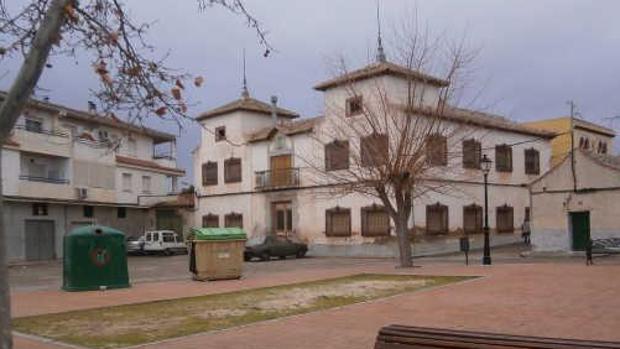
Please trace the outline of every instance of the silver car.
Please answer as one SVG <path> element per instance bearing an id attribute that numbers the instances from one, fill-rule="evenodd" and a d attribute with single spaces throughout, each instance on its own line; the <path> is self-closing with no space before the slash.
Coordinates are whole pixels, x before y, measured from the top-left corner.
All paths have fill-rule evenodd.
<path id="1" fill-rule="evenodd" d="M 145 245 L 144 237 L 141 236 L 139 237 L 130 236 L 126 238 L 126 249 L 128 254 L 144 254 L 144 243 Z"/>

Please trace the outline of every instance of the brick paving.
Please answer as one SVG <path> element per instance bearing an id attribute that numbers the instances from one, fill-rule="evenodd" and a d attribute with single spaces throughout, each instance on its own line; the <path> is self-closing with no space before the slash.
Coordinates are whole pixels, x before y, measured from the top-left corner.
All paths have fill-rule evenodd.
<path id="1" fill-rule="evenodd" d="M 410 270 L 394 269 L 392 261 L 378 260 L 366 260 L 341 266 L 328 260 L 324 269 L 315 266 L 309 270 L 285 270 L 268 274 L 253 274 L 242 280 L 207 283 L 184 281 L 141 283 L 130 289 L 101 292 L 67 293 L 55 291 L 13 292 L 14 316 L 20 316 L 129 303 L 221 292 L 347 275 L 362 272 L 408 273 L 428 275 L 478 275 L 482 278 L 465 282 L 345 307 L 253 324 L 237 328 L 191 336 L 143 346 L 147 348 L 318 348 L 372 348 L 375 335 L 380 327 L 390 323 L 531 335 L 620 341 L 620 298 L 617 291 L 620 287 L 620 260 L 609 258 L 592 267 L 587 267 L 577 260 L 562 260 L 557 263 L 512 263 L 496 264 L 490 267 L 474 266 L 465 267 L 456 263 L 439 263 L 433 260 L 422 260 L 423 267 Z M 16 337 L 16 348 L 63 348 L 50 343 L 38 343 L 29 339 Z"/>

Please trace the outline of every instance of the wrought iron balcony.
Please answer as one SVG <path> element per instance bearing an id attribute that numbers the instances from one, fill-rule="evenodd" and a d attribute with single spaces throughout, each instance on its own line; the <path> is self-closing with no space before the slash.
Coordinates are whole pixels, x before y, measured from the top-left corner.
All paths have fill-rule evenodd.
<path id="1" fill-rule="evenodd" d="M 45 177 L 36 176 L 24 175 L 20 175 L 19 178 L 21 180 L 50 183 L 55 184 L 68 184 L 70 180 L 61 178 Z"/>
<path id="2" fill-rule="evenodd" d="M 300 184 L 300 173 L 299 168 L 286 168 L 288 169 L 269 170 L 256 172 L 256 189 L 261 190 L 266 190 L 284 188 L 298 187 Z"/>

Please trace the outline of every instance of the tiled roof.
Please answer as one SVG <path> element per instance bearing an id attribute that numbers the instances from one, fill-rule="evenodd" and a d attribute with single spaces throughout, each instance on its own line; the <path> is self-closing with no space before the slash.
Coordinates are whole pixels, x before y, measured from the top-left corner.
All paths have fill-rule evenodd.
<path id="1" fill-rule="evenodd" d="M 313 88 L 320 91 L 323 91 L 336 86 L 337 86 L 382 75 L 391 75 L 403 77 L 442 87 L 447 86 L 449 82 L 439 78 L 389 62 L 376 62 L 360 69 L 349 72 L 335 78 L 320 83 Z"/>
<path id="2" fill-rule="evenodd" d="M 185 171 L 181 169 L 170 167 L 163 166 L 153 161 L 139 159 L 118 155 L 116 155 L 116 161 L 121 164 L 136 166 L 148 168 L 155 170 L 170 172 L 173 172 L 179 175 L 184 175 Z"/>
<path id="3" fill-rule="evenodd" d="M 315 125 L 319 123 L 323 119 L 322 115 L 317 117 L 307 118 L 293 121 L 283 122 L 274 127 L 267 127 L 259 130 L 247 136 L 247 142 L 255 142 L 269 139 L 271 137 L 278 131 L 289 136 L 301 133 L 310 132 L 314 129 Z"/>
<path id="4" fill-rule="evenodd" d="M 217 116 L 237 111 L 248 111 L 267 115 L 271 115 L 272 111 L 272 106 L 266 103 L 250 97 L 243 97 L 232 102 L 206 112 L 200 115 L 196 119 L 198 121 Z M 299 114 L 286 109 L 277 107 L 276 111 L 279 117 L 289 118 L 291 119 L 299 117 Z"/>

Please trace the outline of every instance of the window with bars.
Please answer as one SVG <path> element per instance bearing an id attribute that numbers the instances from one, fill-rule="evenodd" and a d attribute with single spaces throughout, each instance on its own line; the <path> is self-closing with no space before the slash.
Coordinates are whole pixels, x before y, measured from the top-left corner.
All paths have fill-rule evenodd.
<path id="1" fill-rule="evenodd" d="M 363 101 L 362 96 L 355 96 L 348 98 L 346 101 L 346 115 L 348 116 L 352 116 L 361 114 L 363 111 Z"/>
<path id="2" fill-rule="evenodd" d="M 226 130 L 225 126 L 219 126 L 221 127 L 216 127 L 215 132 L 215 142 L 219 142 L 225 140 L 226 140 Z"/>
<path id="3" fill-rule="evenodd" d="M 439 202 L 433 205 L 426 205 L 426 232 L 433 235 L 440 234 L 447 234 L 449 231 L 448 210 L 448 206 L 441 204 Z"/>
<path id="4" fill-rule="evenodd" d="M 539 151 L 533 148 L 524 150 L 525 160 L 525 173 L 531 175 L 536 175 L 540 174 L 540 170 Z"/>
<path id="5" fill-rule="evenodd" d="M 512 172 L 512 150 L 511 146 L 504 144 L 495 146 L 495 159 L 496 171 L 501 172 Z"/>
<path id="6" fill-rule="evenodd" d="M 350 164 L 349 161 L 349 141 L 342 141 L 337 140 L 325 145 L 325 167 L 327 171 L 332 171 L 339 170 L 348 169 Z"/>
<path id="7" fill-rule="evenodd" d="M 238 213 L 230 213 L 226 215 L 225 216 L 225 227 L 228 228 L 234 227 L 243 228 L 243 218 L 242 214 Z"/>
<path id="8" fill-rule="evenodd" d="M 33 203 L 32 206 L 32 215 L 35 216 L 47 216 L 48 214 L 48 204 L 46 203 Z"/>
<path id="9" fill-rule="evenodd" d="M 341 236 L 351 236 L 351 210 L 347 208 L 336 207 L 331 209 L 326 210 L 326 225 L 325 232 L 326 236 L 332 236 L 336 237 Z"/>
<path id="10" fill-rule="evenodd" d="M 127 216 L 127 208 L 125 207 L 118 207 L 117 210 L 117 218 L 122 219 L 126 218 Z"/>
<path id="11" fill-rule="evenodd" d="M 471 139 L 463 141 L 462 145 L 462 149 L 463 155 L 462 153 L 463 168 L 472 169 L 480 169 L 481 151 L 481 143 L 474 139 Z"/>
<path id="12" fill-rule="evenodd" d="M 388 213 L 383 206 L 376 205 L 372 205 L 372 206 L 361 208 L 362 228 L 362 236 L 374 237 L 379 236 L 390 236 L 390 218 Z"/>
<path id="13" fill-rule="evenodd" d="M 206 228 L 218 228 L 219 226 L 219 216 L 214 214 L 208 214 L 202 216 L 202 226 Z"/>
<path id="14" fill-rule="evenodd" d="M 83 216 L 87 218 L 91 218 L 94 217 L 94 207 L 92 206 L 83 206 Z"/>
<path id="15" fill-rule="evenodd" d="M 205 163 L 202 164 L 202 182 L 203 186 L 213 185 L 217 185 L 218 183 L 218 166 L 217 162 L 210 162 L 212 161 Z"/>
<path id="16" fill-rule="evenodd" d="M 242 163 L 240 158 L 231 158 L 224 161 L 224 179 L 225 183 L 241 182 L 242 178 Z"/>
<path id="17" fill-rule="evenodd" d="M 447 140 L 445 136 L 438 134 L 428 136 L 426 140 L 426 158 L 429 165 L 434 166 L 446 166 L 448 161 Z"/>
<path id="18" fill-rule="evenodd" d="M 514 211 L 513 207 L 509 206 L 506 204 L 496 208 L 496 229 L 498 233 L 510 233 L 514 231 Z"/>
<path id="19" fill-rule="evenodd" d="M 481 233 L 483 228 L 483 211 L 481 206 L 474 204 L 463 207 L 463 230 L 465 234 L 472 234 Z"/>
<path id="20" fill-rule="evenodd" d="M 389 154 L 389 144 L 387 135 L 375 133 L 371 135 L 361 138 L 360 142 L 361 160 L 362 166 L 369 167 L 380 166 L 387 163 Z"/>

